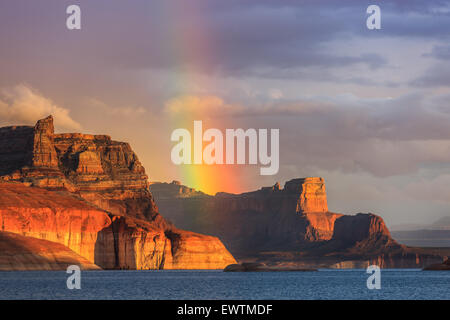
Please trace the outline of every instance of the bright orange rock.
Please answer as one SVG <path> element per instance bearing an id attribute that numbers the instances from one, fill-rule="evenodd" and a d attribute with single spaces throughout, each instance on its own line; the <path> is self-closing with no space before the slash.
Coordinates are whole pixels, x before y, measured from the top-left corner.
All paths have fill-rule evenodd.
<path id="1" fill-rule="evenodd" d="M 95 245 L 98 233 L 111 224 L 111 220 L 107 213 L 65 192 L 54 192 L 32 187 L 27 187 L 18 183 L 0 183 L 0 230 L 17 233 L 25 236 L 43 239 L 63 244 L 69 248 L 92 262 L 95 262 Z"/>
<path id="2" fill-rule="evenodd" d="M 284 189 L 285 193 L 294 194 L 298 196 L 297 208 L 297 212 L 305 213 L 318 212 L 328 212 L 327 199 L 326 194 L 325 183 L 323 178 L 317 177 L 310 177 L 304 178 L 294 179 L 286 182 Z"/>
<path id="3" fill-rule="evenodd" d="M 148 189 L 149 183 L 145 170 L 128 143 L 113 141 L 109 136 L 74 133 L 54 134 L 53 118 L 50 116 L 37 122 L 34 127 L 19 126 L 0 128 L 0 181 L 8 182 L 0 185 L 0 229 L 60 243 L 100 266 L 106 268 L 141 269 L 160 269 L 164 268 L 179 269 L 206 268 L 220 269 L 236 261 L 217 238 L 192 233 L 177 229 L 160 215 Z"/>
<path id="4" fill-rule="evenodd" d="M 0 232 L 0 271 L 8 271 L 15 270 L 19 271 L 30 270 L 66 270 L 69 265 L 77 265 L 83 270 L 101 270 L 98 266 L 92 263 L 61 244 L 45 240 L 38 239 L 8 232 Z"/>
<path id="5" fill-rule="evenodd" d="M 93 263 L 103 268 L 115 269 L 223 269 L 226 265 L 236 262 L 218 238 L 194 233 L 174 228 L 165 229 L 161 227 L 165 223 L 160 216 L 153 222 L 129 217 L 109 215 L 104 211 L 65 191 L 50 191 L 40 188 L 30 187 L 17 183 L 0 183 L 0 231 L 7 231 L 16 233 L 24 236 L 43 239 L 62 244 Z"/>

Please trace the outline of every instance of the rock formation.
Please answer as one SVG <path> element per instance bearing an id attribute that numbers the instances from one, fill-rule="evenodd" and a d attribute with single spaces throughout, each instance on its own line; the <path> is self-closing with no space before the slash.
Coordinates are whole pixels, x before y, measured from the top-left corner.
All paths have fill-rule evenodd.
<path id="1" fill-rule="evenodd" d="M 396 242 L 391 236 L 383 220 L 379 216 L 372 214 L 345 215 L 328 211 L 324 180 L 320 178 L 292 179 L 286 182 L 284 188 L 280 188 L 279 184 L 256 191 L 236 195 L 218 192 L 214 197 L 193 191 L 182 195 L 169 187 L 180 191 L 181 186 L 177 185 L 153 183 L 150 187 L 158 205 L 174 223 L 183 228 L 187 228 L 196 232 L 211 234 L 219 237 L 238 260 L 281 264 L 296 267 L 365 267 L 371 264 L 376 264 L 382 267 L 422 267 L 433 262 L 441 262 L 447 253 L 437 250 L 428 250 L 417 248 L 409 248 Z"/>
<path id="2" fill-rule="evenodd" d="M 442 250 L 410 248 L 396 242 L 391 236 L 382 219 L 372 214 L 344 215 L 328 211 L 325 184 L 323 178 L 306 178 L 289 180 L 282 189 L 279 184 L 239 195 L 222 193 L 211 196 L 182 185 L 178 182 L 158 183 L 149 184 L 146 172 L 128 143 L 112 141 L 109 136 L 74 133 L 54 134 L 52 116 L 37 122 L 34 127 L 22 126 L 0 128 L 0 232 L 11 232 L 26 238 L 13 238 L 8 233 L 0 239 L 6 252 L 13 252 L 9 260 L 2 255 L 3 266 L 16 262 L 32 270 L 33 249 L 47 253 L 36 257 L 36 266 L 46 266 L 41 268 L 58 268 L 64 265 L 65 256 L 84 264 L 94 263 L 102 268 L 135 269 L 220 269 L 237 262 L 217 237 L 221 239 L 236 257 L 250 261 L 274 263 L 292 268 L 307 267 L 362 267 L 373 263 L 385 267 L 421 267 L 429 264 L 442 262 L 448 252 Z M 158 199 L 158 206 L 177 226 L 194 232 L 180 230 L 159 214 L 153 195 Z M 43 241 L 32 245 L 29 239 L 42 239 L 65 247 L 52 247 Z M 13 239 L 29 245 L 11 247 Z"/>
<path id="3" fill-rule="evenodd" d="M 209 196 L 200 192 L 190 191 L 189 196 L 185 193 L 179 194 L 180 185 L 155 183 L 149 187 L 157 200 L 159 205 L 167 213 L 167 217 L 176 224 L 197 232 L 217 235 L 235 255 L 255 250 L 293 249 L 306 242 L 330 239 L 333 233 L 334 221 L 342 215 L 328 212 L 325 184 L 322 178 L 306 178 L 288 181 L 282 190 L 278 184 L 272 187 L 238 195 L 219 193 L 215 196 Z"/>
<path id="4" fill-rule="evenodd" d="M 190 188 L 186 186 L 182 185 L 180 181 L 175 181 L 175 180 L 170 183 L 160 182 L 151 182 L 150 185 L 154 185 L 155 191 L 157 191 L 159 196 L 168 199 L 176 198 L 202 197 L 207 196 L 206 194 L 200 191 L 195 190 L 194 188 Z"/>
<path id="5" fill-rule="evenodd" d="M 28 187 L 18 183 L 0 183 L 0 230 L 17 233 L 24 236 L 38 238 L 63 244 L 78 254 L 93 262 L 95 258 L 95 245 L 97 241 L 97 234 L 112 223 L 107 213 L 66 192 L 56 192 L 34 187 Z"/>
<path id="6" fill-rule="evenodd" d="M 73 133 L 67 134 L 54 134 L 53 121 L 51 116 L 40 121 L 33 127 L 12 127 L 0 128 L 0 230 L 12 232 L 26 236 L 43 239 L 62 244 L 88 260 L 104 268 L 138 269 L 220 269 L 236 261 L 216 237 L 206 236 L 178 229 L 160 215 L 149 190 L 147 176 L 143 167 L 128 143 L 114 141 L 108 136 Z"/>
<path id="7" fill-rule="evenodd" d="M 93 135 L 76 133 L 54 134 L 53 119 L 50 115 L 45 119 L 38 121 L 35 127 L 8 127 L 0 129 L 0 173 L 4 181 L 19 181 L 51 190 L 68 190 L 79 195 L 88 201 L 112 213 L 132 216 L 137 218 L 153 220 L 158 218 L 158 212 L 148 188 L 148 178 L 143 167 L 128 143 L 114 141 L 107 135 Z"/>
<path id="8" fill-rule="evenodd" d="M 323 178 L 317 177 L 306 178 L 294 179 L 286 182 L 284 189 L 284 193 L 291 194 L 298 198 L 296 211 L 304 213 L 311 213 L 328 212 L 327 200 L 326 196 L 325 183 Z"/>
<path id="9" fill-rule="evenodd" d="M 63 245 L 50 241 L 38 239 L 31 237 L 26 237 L 18 234 L 7 232 L 0 232 L 0 271 L 9 271 L 13 270 L 17 271 L 46 270 L 66 270 L 69 265 L 78 265 L 83 270 L 99 270 L 100 268 L 83 257 L 77 254 Z"/>
<path id="10" fill-rule="evenodd" d="M 450 259 L 449 259 L 444 262 L 439 264 L 433 264 L 428 266 L 424 268 L 424 270 L 429 271 L 450 271 Z"/>

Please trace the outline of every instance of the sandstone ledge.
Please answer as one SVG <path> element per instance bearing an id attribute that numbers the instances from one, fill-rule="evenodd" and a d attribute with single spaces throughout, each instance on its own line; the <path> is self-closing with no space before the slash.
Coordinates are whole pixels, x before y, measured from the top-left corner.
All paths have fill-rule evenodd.
<path id="1" fill-rule="evenodd" d="M 222 269 L 227 265 L 236 262 L 233 257 L 218 238 L 182 230 L 172 227 L 168 228 L 160 215 L 155 216 L 155 220 L 151 221 L 109 214 L 68 192 L 60 191 L 56 192 L 34 187 L 28 187 L 18 182 L 0 183 L 0 231 L 5 231 L 32 238 L 47 240 L 53 243 L 62 245 L 89 261 L 105 269 L 128 269 L 133 270 L 156 269 Z M 12 244 L 11 240 L 3 244 L 6 248 Z M 37 263 L 36 268 L 41 268 L 42 263 Z M 28 254 L 29 250 L 23 253 Z"/>
<path id="2" fill-rule="evenodd" d="M 50 241 L 28 237 L 8 232 L 0 232 L 0 271 L 20 271 L 43 270 L 66 270 L 69 265 L 78 265 L 83 270 L 100 270 L 101 268 L 82 257 L 63 245 Z"/>

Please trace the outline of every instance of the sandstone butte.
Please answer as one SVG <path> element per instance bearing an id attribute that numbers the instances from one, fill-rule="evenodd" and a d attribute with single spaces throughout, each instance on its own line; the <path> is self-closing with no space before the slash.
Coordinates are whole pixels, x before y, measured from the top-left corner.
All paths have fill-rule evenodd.
<path id="1" fill-rule="evenodd" d="M 149 190 L 148 178 L 142 165 L 128 143 L 113 141 L 109 136 L 74 133 L 54 134 L 53 118 L 50 116 L 37 122 L 35 126 L 16 126 L 0 128 L 0 232 L 0 244 L 3 253 L 0 257 L 0 267 L 8 269 L 64 269 L 68 261 L 78 261 L 83 268 L 91 269 L 97 266 L 107 269 L 221 269 L 236 261 L 218 238 L 178 229 L 160 215 Z"/>
<path id="2" fill-rule="evenodd" d="M 265 187 L 256 191 L 239 194 L 217 193 L 214 197 L 185 186 L 175 181 L 171 183 L 151 183 L 150 189 L 159 208 L 166 213 L 166 217 L 179 226 L 197 232 L 209 234 L 219 237 L 238 261 L 263 263 L 281 268 L 316 268 L 321 267 L 330 268 L 363 268 L 374 263 L 385 268 L 414 268 L 421 267 L 434 263 L 441 263 L 449 252 L 444 249 L 427 249 L 406 247 L 393 239 L 382 218 L 372 213 L 351 215 L 329 212 L 324 179 L 319 177 L 310 177 L 287 181 L 282 189 L 279 183 L 271 187 Z"/>

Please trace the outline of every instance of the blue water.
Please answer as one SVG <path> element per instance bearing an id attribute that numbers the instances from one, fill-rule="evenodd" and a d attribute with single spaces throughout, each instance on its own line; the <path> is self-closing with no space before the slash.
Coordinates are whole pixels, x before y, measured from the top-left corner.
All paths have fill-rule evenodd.
<path id="1" fill-rule="evenodd" d="M 218 299 L 222 300 L 227 299 L 450 299 L 450 272 L 440 271 L 426 271 L 406 269 L 381 270 L 381 290 L 367 290 L 366 282 L 369 275 L 363 270 L 321 270 L 317 272 L 226 273 L 219 271 L 82 271 L 81 276 L 81 290 L 68 290 L 66 284 L 68 275 L 64 272 L 33 271 L 25 272 L 0 272 L 0 299 Z"/>

